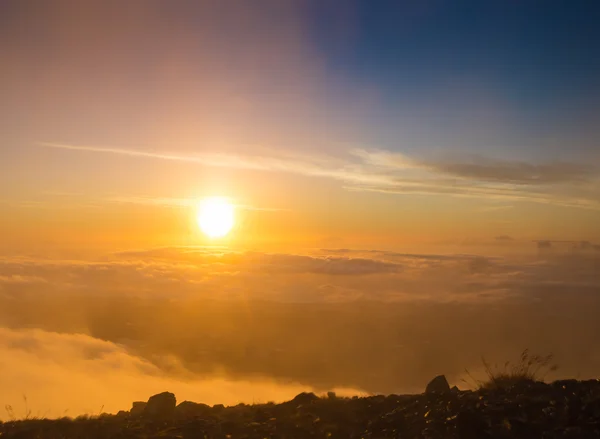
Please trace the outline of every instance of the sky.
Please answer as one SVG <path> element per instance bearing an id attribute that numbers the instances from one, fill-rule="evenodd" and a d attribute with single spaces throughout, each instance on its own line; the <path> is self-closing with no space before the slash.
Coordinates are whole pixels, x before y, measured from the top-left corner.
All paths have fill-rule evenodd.
<path id="1" fill-rule="evenodd" d="M 283 400 L 303 389 L 352 393 L 417 392 L 434 376 L 444 372 L 453 384 L 459 384 L 465 368 L 480 373 L 480 354 L 503 363 L 528 347 L 542 354 L 553 352 L 564 377 L 598 377 L 600 345 L 594 338 L 600 293 L 600 39 L 600 5 L 590 1 L 373 0 L 128 0 L 3 0 L 0 6 L 0 359 L 0 387 L 7 389 L 0 403 L 18 406 L 24 392 L 43 413 L 93 413 L 103 405 L 114 412 L 159 391 L 173 389 L 186 398 L 208 403 Z M 232 232 L 217 240 L 203 234 L 196 222 L 200 201 L 215 196 L 227 198 L 236 211 Z"/>
<path id="2" fill-rule="evenodd" d="M 399 247 L 491 240 L 501 234 L 527 241 L 534 239 L 599 240 L 598 127 L 599 30 L 596 25 L 600 9 L 591 2 L 308 1 L 206 2 L 187 1 L 77 2 L 61 0 L 48 2 L 2 1 L 0 40 L 2 53 L 0 193 L 4 239 L 14 251 L 46 251 L 43 247 L 76 249 L 84 238 L 88 246 L 126 247 L 201 243 L 184 202 L 214 195 L 227 196 L 241 206 L 236 245 L 255 248 L 272 245 L 317 247 L 338 241 L 340 246 Z"/>

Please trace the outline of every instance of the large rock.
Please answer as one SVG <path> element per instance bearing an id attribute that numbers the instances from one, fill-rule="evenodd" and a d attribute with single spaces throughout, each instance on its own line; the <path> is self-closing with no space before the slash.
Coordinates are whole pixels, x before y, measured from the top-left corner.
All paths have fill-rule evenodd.
<path id="1" fill-rule="evenodd" d="M 175 415 L 176 403 L 176 398 L 174 394 L 169 392 L 164 392 L 150 397 L 144 410 L 144 416 L 154 418 L 171 418 Z"/>
<path id="2" fill-rule="evenodd" d="M 133 401 L 132 407 L 130 411 L 130 415 L 135 416 L 139 416 L 143 415 L 145 408 L 147 404 L 146 402 L 138 401 L 134 402 Z"/>
<path id="3" fill-rule="evenodd" d="M 188 418 L 193 417 L 204 416 L 210 413 L 211 407 L 205 404 L 197 403 L 189 401 L 184 401 L 176 406 L 176 413 L 178 417 L 183 418 Z"/>
<path id="4" fill-rule="evenodd" d="M 426 388 L 425 393 L 428 394 L 438 394 L 445 393 L 450 391 L 450 387 L 445 376 L 443 375 L 438 375 L 434 379 L 430 381 Z"/>

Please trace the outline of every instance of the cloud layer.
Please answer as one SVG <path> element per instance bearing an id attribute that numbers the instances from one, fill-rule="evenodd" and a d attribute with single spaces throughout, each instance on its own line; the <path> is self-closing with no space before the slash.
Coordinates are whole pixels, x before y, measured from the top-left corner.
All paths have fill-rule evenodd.
<path id="1" fill-rule="evenodd" d="M 409 254 L 387 251 L 323 250 L 302 254 L 250 252 L 206 247 L 169 247 L 146 250 L 121 252 L 108 259 L 81 261 L 21 258 L 0 258 L 0 294 L 14 296 L 43 291 L 47 294 L 67 292 L 72 294 L 129 295 L 152 297 L 263 300 L 287 302 L 317 302 L 365 300 L 458 302 L 515 298 L 531 300 L 545 297 L 547 286 L 563 285 L 578 289 L 600 288 L 600 278 L 597 271 L 600 255 L 591 243 L 559 243 L 555 244 L 555 251 L 518 256 L 495 257 L 453 254 Z M 504 246 L 519 245 L 515 240 L 507 236 L 500 236 L 491 241 Z"/>
<path id="2" fill-rule="evenodd" d="M 419 392 L 431 377 L 443 372 L 458 385 L 466 367 L 478 374 L 481 354 L 498 363 L 514 358 L 526 346 L 539 353 L 554 352 L 561 376 L 595 377 L 600 366 L 600 345 L 594 336 L 600 329 L 596 316 L 600 306 L 600 253 L 589 247 L 560 251 L 558 243 L 553 250 L 527 256 L 488 257 L 464 254 L 416 254 L 345 249 L 318 250 L 310 254 L 274 254 L 191 247 L 156 249 L 116 254 L 104 260 L 82 261 L 16 258 L 0 260 L 0 385 L 7 389 L 5 403 L 19 407 L 22 392 L 27 394 L 30 406 L 60 414 L 63 410 L 95 412 L 103 405 L 111 410 L 126 408 L 132 399 L 143 399 L 155 391 L 172 390 L 181 397 L 207 402 L 287 398 L 302 388 L 323 391 L 334 388 L 368 392 Z M 52 399 L 59 392 L 64 399 Z M 69 391 L 56 392 L 67 385 Z"/>
<path id="3" fill-rule="evenodd" d="M 11 406 L 15 417 L 37 416 L 46 417 L 75 416 L 83 414 L 115 413 L 119 410 L 128 410 L 133 401 L 146 400 L 149 396 L 167 390 L 175 393 L 179 401 L 188 400 L 210 404 L 229 404 L 288 400 L 299 393 L 306 390 L 308 386 L 291 383 L 278 383 L 273 380 L 256 377 L 251 380 L 234 380 L 216 376 L 195 376 L 184 369 L 174 357 L 153 358 L 153 362 L 130 353 L 125 346 L 86 335 L 59 333 L 33 329 L 14 330 L 0 327 L 0 386 L 3 390 L 0 404 Z M 336 389 L 341 394 L 359 392 L 351 389 Z M 8 418 L 8 412 L 0 414 L 0 420 Z M 168 365 L 169 373 L 164 370 Z"/>

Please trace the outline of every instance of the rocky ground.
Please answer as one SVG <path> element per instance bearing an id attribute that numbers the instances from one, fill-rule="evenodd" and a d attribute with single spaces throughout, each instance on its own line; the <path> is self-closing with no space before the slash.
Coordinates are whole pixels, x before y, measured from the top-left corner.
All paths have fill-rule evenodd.
<path id="1" fill-rule="evenodd" d="M 16 421 L 0 423 L 0 438 L 62 438 L 184 438 L 445 438 L 475 439 L 496 438 L 600 438 L 600 381 L 557 381 L 551 384 L 524 382 L 507 389 L 468 391 L 448 388 L 446 380 L 439 377 L 434 380 L 423 394 L 340 398 L 332 394 L 320 399 L 312 393 L 302 393 L 289 402 L 278 404 L 224 406 L 220 405 L 211 406 L 185 401 L 177 405 L 175 395 L 167 392 L 151 397 L 148 402 L 135 402 L 130 411 L 90 418 Z"/>

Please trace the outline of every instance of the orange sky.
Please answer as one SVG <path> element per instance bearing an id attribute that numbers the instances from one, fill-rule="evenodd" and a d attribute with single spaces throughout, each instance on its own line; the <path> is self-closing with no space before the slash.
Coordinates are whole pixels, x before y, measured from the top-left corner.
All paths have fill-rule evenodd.
<path id="1" fill-rule="evenodd" d="M 516 146 L 504 148 L 521 131 L 514 121 L 519 109 L 495 88 L 483 88 L 480 81 L 449 80 L 447 87 L 432 97 L 411 95 L 387 103 L 385 84 L 336 69 L 312 34 L 309 8 L 298 2 L 265 2 L 265 8 L 250 8 L 239 3 L 232 9 L 205 1 L 166 10 L 159 2 L 56 2 L 36 8 L 14 6 L 1 34 L 2 66 L 0 176 L 0 237 L 6 252 L 41 252 L 62 247 L 80 250 L 206 244 L 194 224 L 194 212 L 189 205 L 206 196 L 225 195 L 239 205 L 237 229 L 221 244 L 251 248 L 357 247 L 362 248 L 400 248 L 473 242 L 492 245 L 497 236 L 509 236 L 524 245 L 532 239 L 566 239 L 600 241 L 598 157 L 593 150 L 550 152 L 550 145 L 563 140 L 523 137 Z M 356 31 L 350 11 L 338 24 L 341 38 L 351 46 Z M 458 114 L 465 114 L 467 125 L 447 131 L 446 126 Z M 429 116 L 428 107 L 452 109 L 440 118 Z M 487 139 L 473 147 L 473 136 Z M 547 146 L 526 147 L 533 140 Z"/>

